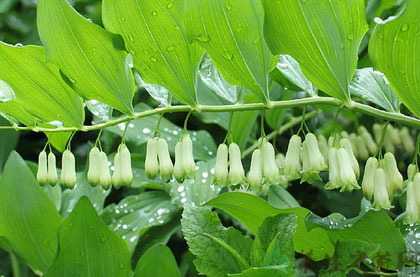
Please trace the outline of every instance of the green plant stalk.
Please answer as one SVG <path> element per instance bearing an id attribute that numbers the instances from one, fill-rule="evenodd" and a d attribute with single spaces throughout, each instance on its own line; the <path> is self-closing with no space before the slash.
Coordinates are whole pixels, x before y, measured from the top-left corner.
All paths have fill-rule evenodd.
<path id="1" fill-rule="evenodd" d="M 15 255 L 14 254 L 10 254 L 11 265 L 12 267 L 13 276 L 18 277 L 20 277 L 21 276 L 20 272 L 20 268 L 19 263 Z"/>
<path id="2" fill-rule="evenodd" d="M 13 129 L 17 131 L 52 132 L 66 132 L 77 131 L 86 132 L 98 130 L 109 127 L 132 120 L 138 119 L 158 114 L 180 112 L 189 112 L 194 109 L 188 105 L 178 105 L 152 109 L 134 113 L 130 116 L 127 115 L 104 123 L 88 126 L 84 126 L 80 128 L 76 127 L 63 127 L 52 129 L 48 128 L 34 127 L 4 126 L 0 126 L 0 129 Z M 420 129 L 420 119 L 418 119 L 398 113 L 384 111 L 362 103 L 352 102 L 352 110 L 371 116 L 382 119 L 399 123 L 411 127 Z M 335 106 L 339 107 L 344 104 L 340 101 L 331 97 L 322 97 L 314 96 L 308 98 L 278 101 L 274 101 L 270 102 L 270 109 L 275 109 L 290 108 L 308 105 L 322 105 Z M 199 112 L 229 112 L 240 111 L 263 110 L 268 108 L 264 103 L 251 103 L 249 104 L 219 105 L 198 105 L 195 110 Z"/>

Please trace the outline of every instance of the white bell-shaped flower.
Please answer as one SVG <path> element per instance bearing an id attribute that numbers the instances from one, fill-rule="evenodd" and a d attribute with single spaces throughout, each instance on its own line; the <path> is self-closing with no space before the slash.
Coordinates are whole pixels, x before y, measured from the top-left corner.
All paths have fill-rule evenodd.
<path id="1" fill-rule="evenodd" d="M 159 138 L 158 143 L 158 150 L 159 168 L 160 174 L 163 181 L 168 182 L 172 179 L 173 169 L 173 164 L 171 159 L 170 156 L 167 142 L 163 138 Z"/>
<path id="2" fill-rule="evenodd" d="M 407 173 L 408 179 L 409 181 L 413 181 L 415 175 L 419 172 L 418 167 L 418 166 L 414 164 L 410 164 L 407 169 Z"/>
<path id="3" fill-rule="evenodd" d="M 117 189 L 121 188 L 122 184 L 121 177 L 121 159 L 120 157 L 121 155 L 119 151 L 118 150 L 114 157 L 114 169 L 112 177 L 112 183 L 115 189 Z"/>
<path id="4" fill-rule="evenodd" d="M 215 167 L 214 168 L 214 183 L 222 187 L 226 186 L 228 183 L 229 172 L 228 167 L 228 147 L 227 145 L 223 143 L 224 144 L 220 144 L 217 151 Z"/>
<path id="5" fill-rule="evenodd" d="M 293 136 L 292 136 L 289 142 L 288 147 L 285 158 L 284 165 L 284 173 L 286 177 L 289 181 L 299 179 L 301 175 L 301 169 L 300 156 L 301 146 L 302 142 L 300 137 L 296 135 L 295 135 Z"/>
<path id="6" fill-rule="evenodd" d="M 375 187 L 374 198 L 373 207 L 376 209 L 391 209 L 392 207 L 390 200 L 390 198 L 387 191 L 386 180 L 385 172 L 382 168 L 378 168 L 376 169 L 375 180 Z"/>
<path id="7" fill-rule="evenodd" d="M 265 181 L 272 184 L 279 184 L 281 180 L 280 181 L 280 176 L 279 169 L 276 163 L 275 156 L 275 150 L 272 144 L 268 141 L 264 139 L 261 146 L 261 151 L 263 170 L 263 176 L 265 177 Z"/>
<path id="8" fill-rule="evenodd" d="M 403 177 L 399 171 L 397 165 L 395 157 L 392 153 L 389 152 L 384 155 L 383 167 L 386 175 L 387 187 L 387 189 L 388 193 L 391 198 L 392 199 L 394 192 L 397 192 L 397 194 L 401 194 L 404 188 L 403 183 Z"/>
<path id="9" fill-rule="evenodd" d="M 89 155 L 89 166 L 87 174 L 87 178 L 89 183 L 94 186 L 96 186 L 100 181 L 101 173 L 100 152 L 98 148 L 97 147 L 93 147 L 90 152 Z"/>
<path id="10" fill-rule="evenodd" d="M 48 184 L 48 174 L 47 159 L 47 155 L 44 149 L 39 155 L 38 158 L 38 165 L 37 176 L 37 180 L 40 185 L 45 185 L 47 182 Z"/>
<path id="11" fill-rule="evenodd" d="M 103 188 L 107 190 L 111 186 L 112 182 L 112 178 L 110 172 L 109 166 L 108 164 L 108 160 L 107 156 L 105 152 L 100 152 L 99 155 L 100 172 L 102 173 L 100 175 L 100 179 L 99 183 Z"/>
<path id="12" fill-rule="evenodd" d="M 351 142 L 347 139 L 345 138 L 340 140 L 340 146 L 346 150 L 350 159 L 351 165 L 357 179 L 359 179 L 360 175 L 360 169 L 359 164 L 356 158 L 352 149 Z"/>
<path id="13" fill-rule="evenodd" d="M 359 159 L 363 161 L 366 161 L 369 157 L 370 156 L 369 151 L 366 144 L 364 140 L 361 136 L 357 136 L 357 143 Z"/>
<path id="14" fill-rule="evenodd" d="M 403 148 L 409 155 L 413 155 L 415 150 L 415 144 L 413 139 L 408 128 L 407 127 L 403 127 L 400 131 L 400 135 L 402 143 Z"/>
<path id="15" fill-rule="evenodd" d="M 322 180 L 319 175 L 319 172 L 327 169 L 328 167 L 323 156 L 320 151 L 318 144 L 318 141 L 314 134 L 308 133 L 305 137 L 305 142 L 304 140 L 302 152 L 304 157 L 303 162 L 303 177 L 301 182 L 308 181 L 306 182 L 312 183 L 316 180 Z"/>
<path id="16" fill-rule="evenodd" d="M 176 177 L 177 182 L 182 183 L 184 180 L 184 171 L 182 165 L 182 146 L 181 142 L 178 142 L 175 147 L 175 160 L 173 172 L 175 179 Z"/>
<path id="17" fill-rule="evenodd" d="M 378 146 L 380 142 L 382 137 L 383 126 L 377 123 L 375 123 L 372 128 L 375 141 Z"/>
<path id="18" fill-rule="evenodd" d="M 375 188 L 375 180 L 376 170 L 378 167 L 378 161 L 375 157 L 371 157 L 367 160 L 366 164 L 362 183 L 362 187 L 363 193 L 366 199 L 371 200 L 374 194 Z"/>
<path id="19" fill-rule="evenodd" d="M 363 140 L 368 150 L 372 155 L 376 154 L 377 150 L 377 145 L 372 136 L 364 126 L 360 126 L 358 130 L 359 134 Z"/>
<path id="20" fill-rule="evenodd" d="M 75 185 L 77 181 L 75 165 L 75 158 L 73 154 L 70 150 L 65 150 L 62 157 L 62 167 L 61 176 L 60 180 L 62 185 L 69 188 L 74 188 Z"/>
<path id="21" fill-rule="evenodd" d="M 340 192 L 341 191 L 351 191 L 355 189 L 360 189 L 360 185 L 359 187 L 356 176 L 352 167 L 349 155 L 346 149 L 340 147 L 337 151 L 337 157 L 339 165 L 339 180 L 341 188 Z"/>
<path id="22" fill-rule="evenodd" d="M 152 138 L 148 140 L 146 149 L 145 166 L 145 171 L 149 179 L 155 179 L 159 172 L 158 151 L 158 141 L 154 138 Z"/>
<path id="23" fill-rule="evenodd" d="M 355 133 L 351 133 L 350 138 L 349 136 L 349 140 L 351 144 L 354 156 L 357 158 L 360 158 L 358 144 L 358 137 Z"/>
<path id="24" fill-rule="evenodd" d="M 187 135 L 188 136 L 184 136 L 181 142 L 182 146 L 182 167 L 184 172 L 185 178 L 191 179 L 195 178 L 195 163 L 193 153 L 193 144 L 191 138 Z"/>
<path id="25" fill-rule="evenodd" d="M 129 150 L 125 144 L 121 144 L 119 148 L 120 153 L 121 173 L 121 181 L 123 185 L 128 186 L 130 185 L 133 179 L 133 175 L 131 163 L 131 155 Z"/>
<path id="26" fill-rule="evenodd" d="M 327 140 L 324 135 L 320 134 L 318 137 L 318 141 L 319 149 L 324 158 L 325 161 L 328 165 L 329 153 L 329 149 Z"/>
<path id="27" fill-rule="evenodd" d="M 329 150 L 329 182 L 326 184 L 325 189 L 331 190 L 340 188 L 340 181 L 339 179 L 340 175 L 340 171 L 338 161 L 338 152 L 337 148 L 334 147 Z"/>
<path id="28" fill-rule="evenodd" d="M 262 170 L 263 166 L 262 161 L 262 155 L 260 149 L 255 149 L 257 150 L 254 150 L 251 158 L 251 162 L 250 169 L 248 173 L 247 178 L 248 183 L 253 191 L 258 191 L 261 189 L 263 181 L 263 174 Z"/>
<path id="29" fill-rule="evenodd" d="M 414 181 L 409 181 L 407 185 L 407 190 L 406 211 L 406 215 L 404 221 L 404 223 L 408 224 L 415 223 L 419 221 L 419 207 L 418 202 L 416 198 L 417 194 L 416 193 L 416 189 Z"/>
<path id="30" fill-rule="evenodd" d="M 57 170 L 56 165 L 56 158 L 54 154 L 55 153 L 50 152 L 48 155 L 48 182 L 51 186 L 55 186 L 57 184 L 58 178 Z"/>
<path id="31" fill-rule="evenodd" d="M 241 156 L 241 152 L 239 146 L 235 143 L 231 143 L 229 146 L 229 180 L 231 185 L 236 185 L 241 183 L 244 181 L 245 177 L 244 169 L 242 163 Z"/>

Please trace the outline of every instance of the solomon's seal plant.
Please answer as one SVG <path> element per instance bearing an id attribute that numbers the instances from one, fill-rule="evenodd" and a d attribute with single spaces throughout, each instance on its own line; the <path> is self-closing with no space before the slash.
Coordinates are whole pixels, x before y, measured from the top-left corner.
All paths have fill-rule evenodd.
<path id="1" fill-rule="evenodd" d="M 128 276 L 320 276 L 415 276 L 419 263 L 417 256 L 420 234 L 420 176 L 418 162 L 420 151 L 420 30 L 419 19 L 420 1 L 336 0 L 51 0 L 27 1 L 7 0 L 0 4 L 0 276 Z"/>

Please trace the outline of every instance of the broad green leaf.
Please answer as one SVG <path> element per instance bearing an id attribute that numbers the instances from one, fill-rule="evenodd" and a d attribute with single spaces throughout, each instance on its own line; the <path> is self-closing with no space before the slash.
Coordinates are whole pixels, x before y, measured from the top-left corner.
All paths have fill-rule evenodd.
<path id="1" fill-rule="evenodd" d="M 68 141 L 72 133 L 73 132 L 45 132 L 45 136 L 46 135 L 50 144 L 56 149 L 60 152 L 64 152 L 66 148 L 67 144 Z M 51 122 L 57 125 L 52 125 L 47 123 L 39 122 L 37 122 L 37 126 L 44 128 L 53 129 L 55 129 L 64 126 L 59 122 Z"/>
<path id="2" fill-rule="evenodd" d="M 359 268 L 361 262 L 363 262 L 368 258 L 372 258 L 376 253 L 379 249 L 379 244 L 371 244 L 363 241 L 357 240 L 347 240 L 345 241 L 338 241 L 335 250 L 334 255 L 331 259 L 329 267 L 327 269 L 320 272 L 320 276 L 334 276 L 336 277 L 341 276 L 345 277 L 350 272 L 352 268 Z"/>
<path id="3" fill-rule="evenodd" d="M 149 94 L 153 99 L 160 103 L 160 106 L 169 106 L 169 92 L 166 88 L 159 85 L 151 84 L 144 82 L 140 75 L 136 72 L 135 71 L 134 75 L 137 85 L 144 88 Z"/>
<path id="4" fill-rule="evenodd" d="M 222 77 L 215 66 L 210 58 L 206 55 L 205 55 L 200 66 L 198 73 L 203 83 L 215 93 L 220 97 L 232 103 L 236 103 L 238 95 L 238 87 L 230 84 Z"/>
<path id="5" fill-rule="evenodd" d="M 358 51 L 361 40 L 367 29 L 363 0 L 263 0 L 265 11 L 265 33 L 267 42 L 274 54 L 288 54 L 298 61 L 303 72 L 314 85 L 328 94 L 341 100 L 346 104 L 350 104 L 350 95 L 349 86 L 357 65 Z"/>
<path id="6" fill-rule="evenodd" d="M 237 143 L 242 151 L 245 150 L 248 143 L 254 136 L 252 135 L 256 128 L 256 124 L 250 124 L 250 122 L 255 123 L 260 115 L 260 111 L 242 111 L 238 112 L 234 112 L 232 119 L 232 132 L 233 142 Z M 245 95 L 245 102 L 247 103 L 254 102 L 256 97 L 252 95 Z"/>
<path id="7" fill-rule="evenodd" d="M 406 1 L 407 4 L 397 18 L 393 17 L 385 21 L 377 20 L 377 24 L 371 38 L 369 46 L 369 55 L 374 63 L 375 69 L 384 73 L 393 89 L 404 104 L 415 114 L 420 117 L 420 74 L 420 64 L 418 61 L 420 58 L 420 24 L 418 21 L 418 12 L 420 8 L 420 1 Z"/>
<path id="8" fill-rule="evenodd" d="M 382 210 L 378 212 L 371 210 L 355 218 L 347 219 L 335 216 L 322 219 L 312 214 L 308 218 L 308 224 L 314 226 L 319 226 L 326 230 L 332 242 L 335 243 L 338 241 L 351 240 L 360 240 L 372 244 L 376 244 L 380 245 L 379 253 L 380 253 L 382 257 L 376 257 L 375 260 L 381 263 L 381 267 L 392 270 L 396 270 L 398 268 L 399 256 L 404 254 L 406 252 L 406 248 L 404 240 L 400 232 L 386 212 Z M 381 261 L 381 258 L 386 259 Z"/>
<path id="9" fill-rule="evenodd" d="M 131 121 L 128 126 L 125 139 L 126 141 L 135 145 L 144 145 L 149 139 L 153 137 L 159 120 L 160 115 L 148 116 L 146 120 L 143 118 Z M 210 134 L 206 131 L 188 131 L 189 134 L 193 142 L 193 150 L 195 159 L 202 160 L 209 160 L 215 157 L 217 149 L 214 141 Z M 183 130 L 167 119 L 163 118 L 160 125 L 160 132 L 162 137 L 166 139 L 171 153 L 172 155 L 174 152 L 175 146 L 182 134 Z M 122 123 L 117 126 L 107 128 L 107 130 L 113 132 L 121 137 L 126 127 L 126 123 Z M 148 105 L 141 103 L 135 106 L 135 111 L 143 111 L 152 109 Z"/>
<path id="10" fill-rule="evenodd" d="M 80 95 L 89 100 L 98 100 L 123 112 L 131 114 L 133 112 L 132 101 L 134 90 L 134 80 L 127 61 L 127 54 L 124 50 L 123 40 L 118 36 L 110 33 L 84 18 L 74 10 L 66 0 L 39 0 L 37 8 L 37 22 L 39 34 L 43 44 L 46 48 L 47 60 L 55 63 L 65 75 L 71 85 Z"/>
<path id="11" fill-rule="evenodd" d="M 44 48 L 37 46 L 16 47 L 11 45 L 0 43 L 0 79 L 6 82 L 13 91 L 8 93 L 7 98 L 9 99 L 4 99 L 5 90 L 1 89 L 3 98 L 4 106 L 8 105 L 7 101 L 15 99 L 16 103 L 23 106 L 26 111 L 35 117 L 45 122 L 59 121 L 68 126 L 72 126 L 79 127 L 83 125 L 84 119 L 84 112 L 80 98 L 62 79 L 58 69 L 54 64 L 46 63 Z M 20 120 L 19 110 L 5 110 L 6 113 Z M 21 122 L 25 124 L 28 122 Z"/>
<path id="12" fill-rule="evenodd" d="M 252 233 L 257 234 L 259 229 L 265 218 L 281 214 L 295 213 L 298 220 L 298 226 L 295 234 L 293 238 L 293 243 L 295 251 L 307 255 L 313 260 L 317 261 L 332 256 L 334 250 L 326 231 L 319 228 L 317 229 L 308 230 L 305 221 L 306 216 L 311 212 L 304 208 L 277 209 L 271 206 L 264 200 L 256 196 L 250 194 L 239 192 L 230 192 L 221 195 L 207 203 L 206 206 L 210 206 L 221 209 L 233 216 L 248 228 Z"/>
<path id="13" fill-rule="evenodd" d="M 76 205 L 81 197 L 86 196 L 90 201 L 98 214 L 103 210 L 106 197 L 111 193 L 111 189 L 105 190 L 99 185 L 93 188 L 89 183 L 87 179 L 87 168 L 85 171 L 77 173 L 77 181 L 76 185 L 74 189 L 68 189 L 63 192 L 62 197 L 62 203 L 60 212 L 63 218 L 67 218 L 73 210 Z"/>
<path id="14" fill-rule="evenodd" d="M 162 225 L 169 222 L 171 219 L 179 210 L 176 206 L 172 205 L 170 197 L 164 192 L 160 191 L 151 191 L 135 195 L 129 196 L 125 198 L 118 204 L 112 204 L 108 206 L 102 211 L 101 216 L 102 220 L 117 234 L 121 236 L 125 240 L 129 247 L 131 252 L 133 252 L 139 239 L 150 227 L 155 226 Z"/>
<path id="15" fill-rule="evenodd" d="M 186 205 L 194 205 L 199 206 L 212 199 L 219 195 L 221 188 L 213 184 L 214 174 L 214 169 L 215 161 L 214 159 L 207 162 L 198 162 L 196 165 L 195 179 L 186 179 L 183 183 L 179 183 L 175 180 L 172 180 L 170 183 L 166 184 L 173 203 L 178 206 L 182 207 Z"/>
<path id="16" fill-rule="evenodd" d="M 418 262 L 419 256 L 418 258 L 418 253 L 420 253 L 420 227 L 417 223 L 406 225 L 404 222 L 405 213 L 403 213 L 394 221 L 396 225 L 399 229 L 405 241 L 406 247 L 407 249 L 406 258 L 408 261 L 412 261 L 416 263 Z"/>
<path id="17" fill-rule="evenodd" d="M 401 102 L 395 94 L 388 82 L 384 74 L 380 72 L 375 71 L 371 68 L 365 68 L 356 70 L 355 75 L 350 85 L 350 89 L 352 94 L 379 106 L 390 112 L 399 112 L 400 110 Z"/>
<path id="18" fill-rule="evenodd" d="M 300 207 L 299 203 L 297 201 L 287 190 L 282 187 L 278 185 L 273 185 L 269 187 L 268 196 L 268 203 L 272 206 L 278 209 L 292 208 L 299 207 Z"/>
<path id="19" fill-rule="evenodd" d="M 212 276 L 225 276 L 229 273 L 239 273 L 249 267 L 250 254 L 252 243 L 251 239 L 243 235 L 237 230 L 232 227 L 228 228 L 223 227 L 216 213 L 207 208 L 202 207 L 186 206 L 183 215 L 181 222 L 184 237 L 188 244 L 190 250 L 197 258 L 194 262 L 197 270 L 202 274 Z"/>
<path id="20" fill-rule="evenodd" d="M 10 153 L 17 145 L 19 138 L 19 132 L 12 130 L 1 130 L 0 133 L 0 173 L 3 169 L 3 167 Z M 5 126 L 9 125 L 6 119 L 0 118 L 0 126 Z"/>
<path id="21" fill-rule="evenodd" d="M 289 276 L 295 276 L 294 273 L 293 269 L 292 269 L 286 264 L 278 266 L 258 267 L 252 267 L 238 274 L 231 274 L 227 275 L 230 277 L 268 277 Z"/>
<path id="22" fill-rule="evenodd" d="M 27 126 L 33 127 L 36 126 L 36 117 L 31 114 L 26 110 L 22 104 L 21 104 L 15 99 L 16 100 L 12 100 L 5 103 L 0 103 L 0 112 L 1 116 L 8 120 L 12 125 L 18 125 L 18 123 L 21 123 Z M 0 81 L 0 90 L 2 90 L 2 85 Z"/>
<path id="23" fill-rule="evenodd" d="M 62 224 L 58 233 L 59 245 L 59 249 L 56 258 L 44 276 L 46 277 L 65 276 L 132 276 L 130 261 L 130 254 L 126 243 L 116 234 L 109 230 L 101 220 L 87 197 L 82 197 L 79 201 L 71 214 Z"/>
<path id="24" fill-rule="evenodd" d="M 182 11 L 184 2 L 180 0 L 171 1 L 161 0 L 144 0 L 140 1 L 134 0 L 104 0 L 103 5 L 103 12 L 104 24 L 108 30 L 123 36 L 128 50 L 133 57 L 134 66 L 146 83 L 160 85 L 168 89 L 172 95 L 182 102 L 192 105 L 197 105 L 196 88 L 197 70 L 204 51 L 199 46 L 190 44 L 184 32 Z"/>
<path id="25" fill-rule="evenodd" d="M 180 272 L 176 262 L 175 258 L 170 249 L 166 246 L 162 244 L 156 244 L 147 251 L 141 258 L 137 263 L 136 270 L 134 276 L 137 277 L 145 276 L 166 277 L 175 277 L 180 276 Z"/>
<path id="26" fill-rule="evenodd" d="M 112 115 L 112 108 L 108 105 L 96 100 L 85 101 L 86 106 L 91 113 L 92 113 L 94 117 L 92 121 L 92 124 L 96 124 L 103 123 L 109 121 L 109 120 Z"/>
<path id="27" fill-rule="evenodd" d="M 289 55 L 280 55 L 279 60 L 276 66 L 277 69 L 291 82 L 306 92 L 309 96 L 313 96 L 317 93 L 317 89 L 307 78 L 303 73 L 298 62 L 294 58 Z"/>
<path id="28" fill-rule="evenodd" d="M 264 19 L 264 11 L 260 0 L 251 0 L 247 1 L 237 0 L 228 1 L 222 0 L 185 0 L 185 25 L 190 41 L 195 42 L 199 44 L 206 49 L 211 59 L 220 73 L 227 81 L 233 85 L 245 87 L 259 97 L 264 102 L 268 101 L 268 77 L 270 72 L 275 65 L 275 58 L 271 53 L 264 39 L 263 29 Z"/>
<path id="29" fill-rule="evenodd" d="M 12 248 L 15 255 L 32 268 L 41 272 L 45 272 L 48 268 L 53 260 L 57 249 L 57 232 L 62 220 L 53 203 L 38 184 L 35 178 L 23 159 L 14 150 L 10 155 L 5 167 L 2 178 L 0 180 L 0 237 L 4 237 L 9 243 Z"/>

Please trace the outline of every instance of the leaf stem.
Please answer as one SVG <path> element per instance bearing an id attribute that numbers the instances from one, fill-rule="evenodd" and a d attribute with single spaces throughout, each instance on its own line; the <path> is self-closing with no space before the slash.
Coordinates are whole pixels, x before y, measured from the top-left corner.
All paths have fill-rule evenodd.
<path id="1" fill-rule="evenodd" d="M 47 132 L 51 133 L 56 132 L 70 132 L 75 131 L 88 132 L 117 125 L 125 122 L 163 113 L 186 112 L 190 112 L 193 108 L 188 105 L 177 105 L 157 108 L 145 111 L 133 113 L 132 115 L 128 115 L 105 122 L 94 125 L 80 127 L 62 127 L 53 129 L 38 127 L 0 126 L 0 130 L 9 129 L 13 129 L 19 131 Z M 415 128 L 420 129 L 420 119 L 404 115 L 405 114 L 384 111 L 361 103 L 353 102 L 353 111 L 359 112 L 367 115 L 386 120 L 400 123 L 400 124 Z M 344 104 L 340 101 L 331 97 L 322 97 L 315 96 L 307 98 L 278 101 L 271 101 L 270 109 L 276 109 L 291 108 L 300 106 L 311 105 L 315 106 L 320 105 L 336 106 L 339 107 Z M 196 109 L 205 112 L 229 112 L 240 111 L 263 110 L 267 108 L 264 103 L 250 103 L 246 104 L 218 105 L 198 105 Z"/>
<path id="2" fill-rule="evenodd" d="M 21 275 L 20 272 L 20 268 L 19 263 L 15 255 L 14 254 L 10 254 L 10 259 L 12 268 L 13 276 L 18 277 L 22 276 Z"/>

